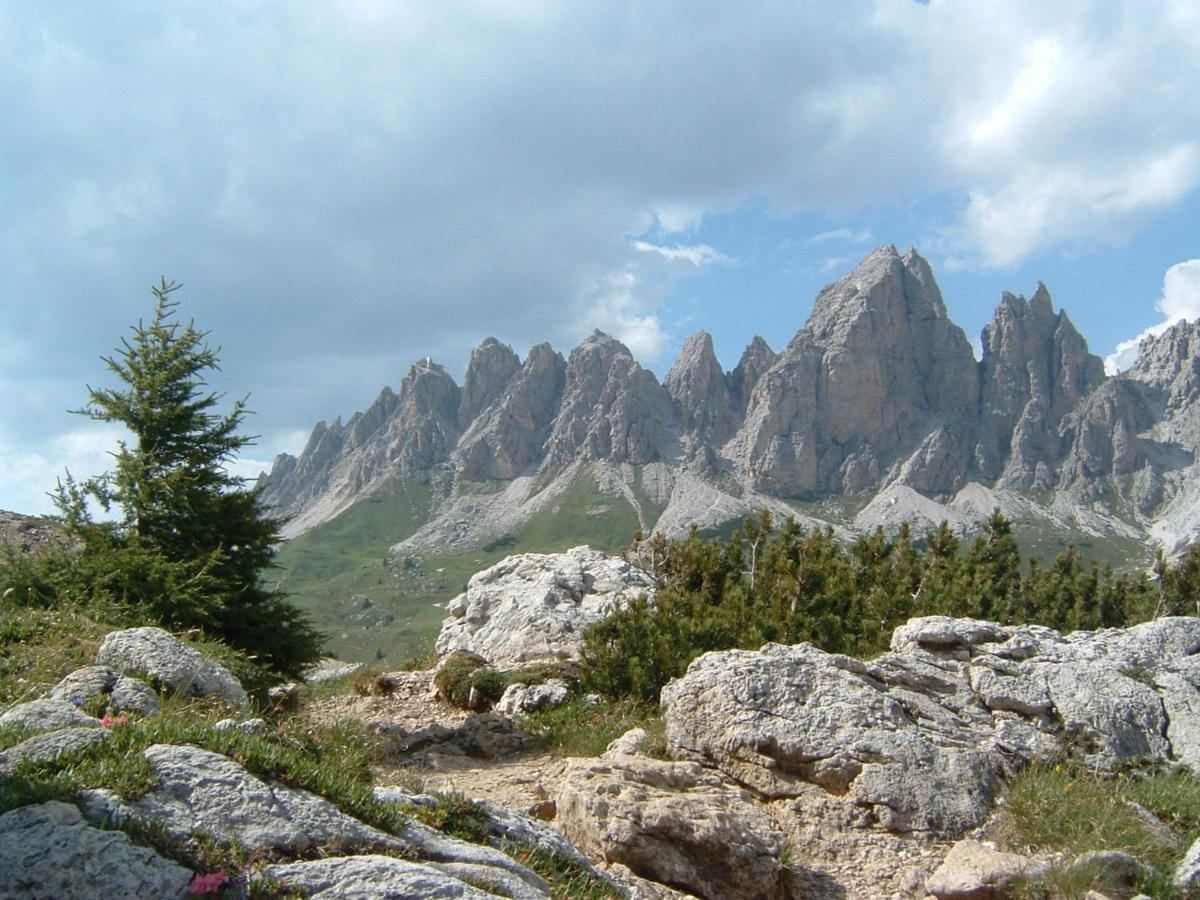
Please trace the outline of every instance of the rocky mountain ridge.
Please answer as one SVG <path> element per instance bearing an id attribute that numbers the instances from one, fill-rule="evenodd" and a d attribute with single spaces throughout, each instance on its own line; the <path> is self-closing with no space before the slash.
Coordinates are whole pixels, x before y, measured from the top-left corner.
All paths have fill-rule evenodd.
<path id="1" fill-rule="evenodd" d="M 547 344 L 537 345 L 522 362 L 511 349 L 490 338 L 473 352 L 462 387 L 429 358 L 412 366 L 398 393 L 385 388 L 373 405 L 345 422 L 319 423 L 299 458 L 281 455 L 263 481 L 267 500 L 291 519 L 288 534 L 298 534 L 383 491 L 413 496 L 420 528 L 404 540 L 404 549 L 477 545 L 512 532 L 584 477 L 600 492 L 629 504 L 644 531 L 713 527 L 762 507 L 790 514 L 805 504 L 849 496 L 868 502 L 851 526 L 869 528 L 905 513 L 935 521 L 998 505 L 1091 533 L 1154 539 L 1172 551 L 1200 536 L 1200 521 L 1192 511 L 1200 427 L 1200 323 L 1183 323 L 1144 343 L 1135 366 L 1111 378 L 1063 311 L 1055 312 L 1048 290 L 1040 283 L 1030 299 L 1005 293 L 982 337 L 983 357 L 977 362 L 964 332 L 950 320 L 930 266 L 916 251 L 884 246 L 818 295 L 810 319 L 778 355 L 757 337 L 732 371 L 724 371 L 705 332 L 689 338 L 662 384 L 618 340 L 596 331 L 564 358 Z"/>

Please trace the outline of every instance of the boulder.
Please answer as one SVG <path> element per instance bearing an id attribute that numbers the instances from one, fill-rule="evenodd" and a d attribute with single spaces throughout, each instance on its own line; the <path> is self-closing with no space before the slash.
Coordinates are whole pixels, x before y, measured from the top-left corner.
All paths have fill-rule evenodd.
<path id="1" fill-rule="evenodd" d="M 188 646 L 162 629 L 154 627 L 139 627 L 111 633 L 104 637 L 97 652 L 97 663 L 122 673 L 133 672 L 144 674 L 180 693 L 189 696 L 213 695 L 237 706 L 247 706 L 248 698 L 238 679 L 224 667 L 207 659 L 198 651 Z"/>
<path id="2" fill-rule="evenodd" d="M 940 900 L 1004 900 L 1010 896 L 1013 888 L 1022 878 L 1035 877 L 1047 871 L 1048 867 L 1045 863 L 1021 855 L 999 851 L 994 846 L 973 840 L 962 840 L 955 844 L 940 867 L 926 883 L 925 889 Z"/>
<path id="3" fill-rule="evenodd" d="M 135 846 L 122 832 L 97 829 L 85 823 L 76 806 L 56 801 L 13 809 L 0 817 L 0 898 L 58 898 L 102 896 L 115 898 L 182 897 L 192 878 L 192 872 L 144 847 Z"/>
<path id="4" fill-rule="evenodd" d="M 147 684 L 137 679 L 126 676 L 106 666 L 97 665 L 80 668 L 66 676 L 53 688 L 48 696 L 52 699 L 69 702 L 81 701 L 85 703 L 94 697 L 107 695 L 108 704 L 114 714 L 133 713 L 143 716 L 153 716 L 159 713 L 160 705 L 157 693 Z"/>
<path id="5" fill-rule="evenodd" d="M 495 711 L 510 717 L 537 711 L 566 703 L 570 695 L 570 689 L 563 679 L 550 679 L 543 683 L 531 685 L 516 683 L 509 685 L 494 707 Z"/>
<path id="6" fill-rule="evenodd" d="M 786 845 L 761 807 L 744 791 L 734 788 L 698 765 L 628 757 L 617 759 L 570 759 L 557 802 L 559 824 L 566 838 L 591 858 L 626 866 L 639 876 L 682 889 L 706 898 L 748 897 L 781 898 L 792 896 L 780 857 Z"/>
<path id="7" fill-rule="evenodd" d="M 559 554 L 524 554 L 509 557 L 471 577 L 466 591 L 450 602 L 435 648 L 441 657 L 461 648 L 484 657 L 498 669 L 514 669 L 531 662 L 578 658 L 582 631 L 642 594 L 651 594 L 654 586 L 650 576 L 621 559 L 580 546 Z"/>
<path id="8" fill-rule="evenodd" d="M 684 677 L 668 685 L 661 693 L 672 754 L 708 761 L 761 794 L 772 798 L 796 796 L 803 782 L 814 782 L 870 810 L 874 818 L 888 830 L 957 833 L 981 824 L 990 810 L 996 784 L 985 743 L 991 732 L 991 715 L 953 675 L 925 662 L 906 668 L 902 659 L 889 660 L 891 671 L 803 644 L 792 648 L 769 644 L 759 652 L 733 651 L 706 654 L 693 662 Z"/>

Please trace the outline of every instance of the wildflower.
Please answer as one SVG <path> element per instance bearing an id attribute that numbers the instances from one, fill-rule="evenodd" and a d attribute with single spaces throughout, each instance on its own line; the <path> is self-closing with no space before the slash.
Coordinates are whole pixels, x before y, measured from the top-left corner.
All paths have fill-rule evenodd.
<path id="1" fill-rule="evenodd" d="M 84 701 L 82 697 L 78 695 L 72 695 L 70 698 L 70 702 L 77 707 L 84 707 Z"/>
<path id="2" fill-rule="evenodd" d="M 222 869 L 208 874 L 196 874 L 188 887 L 187 892 L 189 896 L 197 896 L 215 892 L 221 888 L 230 879 Z"/>
<path id="3" fill-rule="evenodd" d="M 128 716 L 123 713 L 114 718 L 110 713 L 106 713 L 100 720 L 101 726 L 105 729 L 126 724 L 128 721 Z"/>

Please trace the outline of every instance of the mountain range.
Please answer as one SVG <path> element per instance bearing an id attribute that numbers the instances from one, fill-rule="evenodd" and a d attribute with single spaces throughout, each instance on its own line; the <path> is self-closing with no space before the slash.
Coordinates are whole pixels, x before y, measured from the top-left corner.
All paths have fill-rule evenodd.
<path id="1" fill-rule="evenodd" d="M 262 481 L 266 501 L 288 518 L 287 535 L 295 537 L 383 501 L 370 520 L 375 548 L 395 560 L 459 553 L 485 564 L 504 548 L 535 549 L 533 535 L 605 544 L 627 542 L 635 530 L 681 534 L 693 526 L 712 531 L 763 508 L 851 533 L 906 520 L 932 525 L 944 520 L 964 530 L 998 507 L 1030 533 L 1058 536 L 1044 550 L 1072 540 L 1112 542 L 1118 559 L 1157 544 L 1171 555 L 1200 537 L 1200 323 L 1181 323 L 1144 342 L 1131 369 L 1112 377 L 1041 283 L 1030 298 L 1005 293 L 981 336 L 981 359 L 948 313 L 930 266 L 916 251 L 884 246 L 819 293 L 808 321 L 778 353 L 756 337 L 730 372 L 722 369 L 707 332 L 689 337 L 663 383 L 618 340 L 597 330 L 565 357 L 547 344 L 536 345 L 523 360 L 509 347 L 490 337 L 472 352 L 462 386 L 428 357 L 412 366 L 397 392 L 385 387 L 373 404 L 344 422 L 318 423 L 300 456 L 280 455 Z"/>

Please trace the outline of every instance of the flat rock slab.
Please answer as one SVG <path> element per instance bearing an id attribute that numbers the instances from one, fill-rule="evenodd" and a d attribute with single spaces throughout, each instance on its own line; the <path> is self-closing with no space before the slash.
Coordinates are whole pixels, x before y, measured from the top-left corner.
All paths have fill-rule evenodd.
<path id="1" fill-rule="evenodd" d="M 262 875 L 283 886 L 302 890 L 307 897 L 343 900 L 407 900 L 411 898 L 428 898 L 436 900 L 488 900 L 498 895 L 468 884 L 451 874 L 425 864 L 380 855 L 361 855 L 273 865 L 263 868 Z"/>
<path id="2" fill-rule="evenodd" d="M 15 705 L 0 716 L 0 726 L 11 725 L 20 726 L 34 732 L 43 732 L 72 727 L 100 728 L 100 722 L 70 702 L 48 698 L 44 698 Z"/>
<path id="3" fill-rule="evenodd" d="M 84 791 L 88 817 L 120 824 L 126 821 L 153 822 L 175 840 L 185 840 L 195 832 L 210 834 L 222 847 L 237 843 L 250 852 L 268 851 L 297 856 L 318 852 L 330 854 L 395 851 L 462 875 L 505 885 L 511 897 L 543 897 L 548 887 L 542 878 L 497 849 L 455 839 L 413 820 L 407 821 L 398 835 L 389 834 L 347 815 L 326 799 L 309 792 L 261 780 L 224 755 L 188 745 L 154 745 L 143 752 L 159 785 L 154 791 L 134 801 L 124 801 L 108 790 Z"/>
<path id="4" fill-rule="evenodd" d="M 38 762 L 54 760 L 63 754 L 102 742 L 110 736 L 109 731 L 94 727 L 71 727 L 36 735 L 0 753 L 0 776 L 10 776 L 20 762 Z"/>
<path id="5" fill-rule="evenodd" d="M 64 898 L 102 896 L 106 898 L 182 898 L 192 878 L 192 872 L 146 848 L 135 846 L 122 832 L 97 829 L 87 824 L 75 806 L 53 801 L 16 809 L 0 816 L 0 900 L 38 898 Z"/>
<path id="6" fill-rule="evenodd" d="M 159 785 L 154 791 L 134 801 L 123 801 L 110 791 L 96 790 L 85 792 L 89 817 L 119 823 L 130 820 L 153 821 L 175 839 L 186 839 L 195 831 L 207 832 L 224 847 L 238 842 L 249 851 L 270 850 L 299 855 L 322 847 L 346 850 L 405 849 L 406 843 L 345 814 L 325 799 L 305 791 L 262 781 L 225 755 L 187 745 L 153 745 L 143 752 Z"/>

